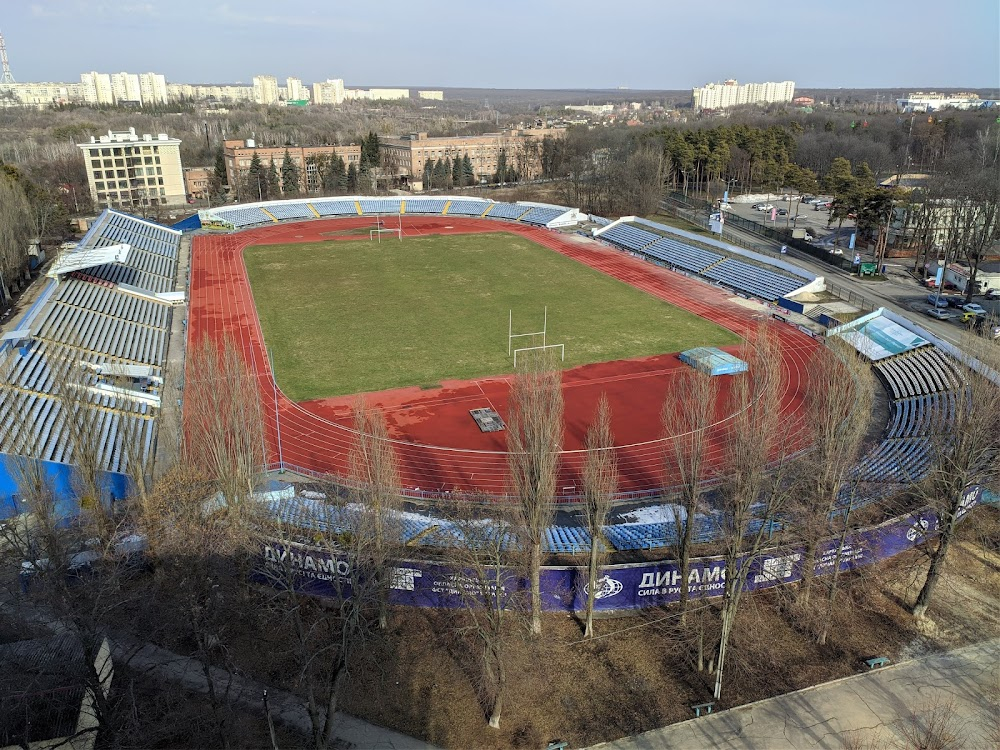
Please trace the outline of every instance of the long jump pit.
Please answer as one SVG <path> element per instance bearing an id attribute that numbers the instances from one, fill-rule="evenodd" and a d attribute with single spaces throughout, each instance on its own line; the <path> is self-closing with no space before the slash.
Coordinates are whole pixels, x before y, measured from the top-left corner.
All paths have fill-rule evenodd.
<path id="1" fill-rule="evenodd" d="M 277 224 L 223 235 L 197 235 L 192 245 L 188 346 L 206 336 L 218 341 L 228 336 L 239 346 L 260 387 L 269 465 L 312 475 L 348 478 L 350 452 L 355 439 L 350 410 L 358 394 L 296 403 L 284 395 L 275 382 L 243 258 L 246 246 L 328 241 L 342 231 L 372 226 L 371 216 Z M 363 394 L 368 403 L 384 411 L 397 459 L 403 493 L 416 498 L 476 494 L 501 499 L 509 495 L 506 431 L 482 431 L 470 411 L 491 408 L 505 421 L 509 412 L 510 374 L 464 381 L 445 381 L 432 390 L 412 387 Z M 734 296 L 731 292 L 650 263 L 587 238 L 505 221 L 404 215 L 398 218 L 403 237 L 431 234 L 506 232 L 518 235 L 717 324 L 746 340 L 762 325 L 771 327 L 782 353 L 781 423 L 786 435 L 782 451 L 805 448 L 802 426 L 808 360 L 821 344 L 796 328 L 772 319 L 766 307 Z M 556 501 L 573 502 L 580 498 L 585 436 L 602 393 L 610 401 L 623 500 L 655 496 L 678 481 L 664 474 L 664 456 L 674 435 L 665 433 L 659 416 L 675 375 L 687 366 L 673 353 L 585 365 L 562 371 L 565 427 Z M 721 470 L 724 443 L 733 413 L 728 392 L 734 376 L 720 376 L 715 421 L 709 432 L 710 469 Z M 738 345 L 722 349 L 738 356 Z"/>

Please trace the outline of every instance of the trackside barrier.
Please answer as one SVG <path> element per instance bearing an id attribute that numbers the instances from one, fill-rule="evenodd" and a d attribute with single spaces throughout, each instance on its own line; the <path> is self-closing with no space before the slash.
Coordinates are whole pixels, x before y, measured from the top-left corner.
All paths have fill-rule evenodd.
<path id="1" fill-rule="evenodd" d="M 827 575 L 839 564 L 839 570 L 848 571 L 888 560 L 937 535 L 939 518 L 930 510 L 925 508 L 849 534 L 841 547 L 838 538 L 828 539 L 820 544 L 815 557 L 814 575 Z M 322 548 L 277 540 L 262 545 L 253 578 L 258 581 L 280 586 L 291 585 L 306 594 L 324 597 L 350 596 L 350 562 Z M 680 595 L 680 571 L 676 561 L 603 566 L 595 595 L 595 609 L 604 612 L 636 610 L 678 602 Z M 465 606 L 459 590 L 470 581 L 470 573 L 439 563 L 401 559 L 393 570 L 390 602 L 405 606 L 455 608 Z M 749 565 L 745 591 L 758 591 L 802 581 L 805 553 L 802 545 L 771 548 L 754 557 L 744 558 L 740 565 Z M 585 609 L 587 597 L 586 567 L 543 567 L 541 574 L 542 603 L 545 610 L 570 612 Z M 688 579 L 691 598 L 711 598 L 723 596 L 725 584 L 725 559 L 717 556 L 692 559 Z M 529 589 L 529 582 L 504 568 L 496 572 L 502 596 Z M 984 499 L 981 486 L 967 489 L 958 517 L 960 521 Z"/>

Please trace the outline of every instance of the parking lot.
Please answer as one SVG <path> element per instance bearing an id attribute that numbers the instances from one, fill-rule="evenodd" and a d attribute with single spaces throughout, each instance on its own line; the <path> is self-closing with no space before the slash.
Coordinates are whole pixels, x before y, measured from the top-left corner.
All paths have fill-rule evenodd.
<path id="1" fill-rule="evenodd" d="M 753 203 L 730 203 L 729 213 L 778 229 L 804 229 L 813 237 L 816 244 L 823 245 L 827 244 L 832 245 L 837 232 L 837 221 L 832 226 L 828 225 L 829 209 L 815 210 L 814 205 L 801 203 L 800 196 L 792 196 L 790 200 L 773 200 L 765 202 L 774 206 L 777 211 L 785 210 L 787 214 L 783 216 L 777 214 L 773 222 L 770 211 L 762 212 L 752 208 Z M 849 245 L 850 236 L 854 231 L 854 220 L 845 220 L 840 232 L 840 239 L 838 246 L 845 248 Z"/>
<path id="2" fill-rule="evenodd" d="M 914 311 L 926 316 L 927 320 L 936 320 L 943 324 L 959 329 L 963 329 L 969 326 L 969 322 L 963 320 L 964 295 L 942 293 L 938 298 L 933 290 L 927 290 L 918 297 L 909 301 L 908 306 Z M 990 300 L 978 295 L 973 297 L 972 302 L 985 310 L 988 322 L 995 326 L 1000 319 L 1000 300 Z M 940 300 L 935 308 L 934 300 Z M 936 308 L 940 312 L 933 312 Z"/>

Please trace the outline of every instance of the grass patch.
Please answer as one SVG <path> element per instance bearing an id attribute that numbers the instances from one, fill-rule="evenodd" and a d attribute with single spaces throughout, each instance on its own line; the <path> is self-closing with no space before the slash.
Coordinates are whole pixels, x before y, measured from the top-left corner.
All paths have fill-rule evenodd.
<path id="1" fill-rule="evenodd" d="M 731 332 L 523 238 L 502 232 L 477 235 L 435 236 L 372 243 L 366 240 L 248 247 L 245 260 L 267 345 L 272 348 L 278 382 L 288 396 L 296 401 L 416 385 L 426 389 L 445 379 L 466 379 L 510 372 L 511 362 L 507 356 L 508 311 L 513 308 L 515 333 L 541 330 L 543 306 L 549 306 L 548 343 L 565 343 L 565 367 L 677 351 L 699 345 L 726 345 L 739 341 Z M 541 344 L 522 337 L 520 346 Z"/>

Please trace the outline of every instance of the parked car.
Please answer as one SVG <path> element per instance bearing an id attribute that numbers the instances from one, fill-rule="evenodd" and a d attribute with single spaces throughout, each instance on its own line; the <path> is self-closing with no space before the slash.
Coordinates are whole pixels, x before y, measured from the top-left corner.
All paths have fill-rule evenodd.
<path id="1" fill-rule="evenodd" d="M 993 300 L 1000 299 L 1000 289 L 991 288 L 987 290 L 984 296 L 986 300 Z"/>
<path id="2" fill-rule="evenodd" d="M 764 203 L 759 205 L 758 210 L 764 212 L 768 212 L 775 208 L 771 203 Z"/>
<path id="3" fill-rule="evenodd" d="M 927 297 L 927 301 L 933 306 L 940 308 L 947 308 L 948 304 L 947 299 L 936 294 L 928 294 Z"/>
<path id="4" fill-rule="evenodd" d="M 818 199 L 813 196 L 804 196 L 801 200 L 801 204 L 810 204 L 815 203 Z"/>
<path id="5" fill-rule="evenodd" d="M 988 313 L 982 306 L 976 303 L 970 303 L 968 304 L 962 305 L 963 312 L 985 317 Z"/>
<path id="6" fill-rule="evenodd" d="M 777 215 L 781 216 L 785 216 L 789 213 L 786 209 L 782 208 L 777 210 Z"/>
<path id="7" fill-rule="evenodd" d="M 814 205 L 814 210 L 818 211 L 821 210 L 826 210 L 830 208 L 832 204 L 831 202 L 815 202 Z"/>
<path id="8" fill-rule="evenodd" d="M 946 298 L 950 307 L 958 308 L 962 308 L 964 304 L 964 297 L 958 296 L 950 296 Z"/>
<path id="9" fill-rule="evenodd" d="M 948 320 L 954 318 L 955 314 L 945 310 L 935 307 L 930 307 L 925 309 L 926 314 L 938 320 Z"/>

